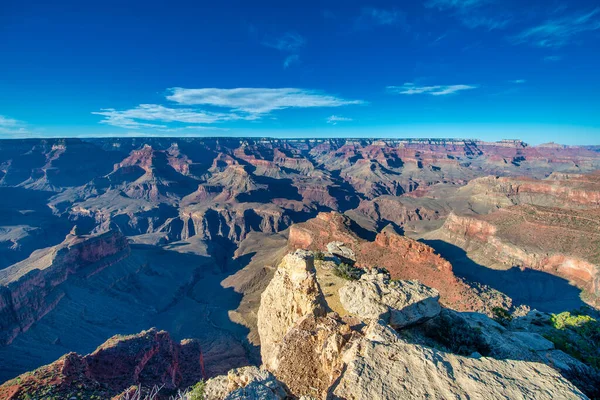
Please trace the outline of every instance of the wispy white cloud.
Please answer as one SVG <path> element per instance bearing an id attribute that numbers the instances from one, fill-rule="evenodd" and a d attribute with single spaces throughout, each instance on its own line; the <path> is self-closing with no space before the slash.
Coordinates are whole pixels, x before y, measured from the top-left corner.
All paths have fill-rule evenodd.
<path id="1" fill-rule="evenodd" d="M 215 124 L 234 121 L 256 121 L 277 110 L 295 108 L 338 107 L 355 104 L 361 104 L 365 102 L 358 100 L 349 100 L 312 90 L 289 88 L 274 89 L 268 88 L 248 88 L 226 89 L 209 88 L 201 89 L 171 88 L 168 92 L 167 99 L 178 104 L 173 107 L 156 104 L 141 104 L 131 109 L 119 110 L 112 108 L 103 109 L 92 113 L 103 117 L 100 123 L 132 130 L 149 129 L 166 132 L 193 130 L 214 130 L 227 128 L 216 128 Z M 210 107 L 207 109 L 200 109 L 194 106 Z"/>
<path id="2" fill-rule="evenodd" d="M 549 55 L 551 56 L 546 56 L 542 59 L 546 62 L 556 62 L 562 60 L 563 57 L 559 55 Z"/>
<path id="3" fill-rule="evenodd" d="M 0 115 L 0 127 L 6 128 L 13 127 L 14 127 L 20 124 L 20 122 L 14 119 L 13 119 Z"/>
<path id="4" fill-rule="evenodd" d="M 284 68 L 286 69 L 293 65 L 294 64 L 298 63 L 300 60 L 300 59 L 299 55 L 295 54 L 294 54 L 287 56 L 284 61 Z"/>
<path id="5" fill-rule="evenodd" d="M 497 0 L 430 0 L 425 3 L 425 7 L 437 9 L 444 12 L 449 11 L 466 27 L 472 29 L 476 29 L 481 28 L 490 31 L 506 28 L 512 22 L 513 18 L 510 14 L 498 12 L 498 10 L 490 8 Z"/>
<path id="6" fill-rule="evenodd" d="M 0 134 L 9 136 L 14 137 L 19 136 L 26 135 L 30 132 L 26 128 L 24 123 L 21 121 L 4 116 L 0 114 Z"/>
<path id="7" fill-rule="evenodd" d="M 363 8 L 362 13 L 363 17 L 370 18 L 376 25 L 392 25 L 396 23 L 405 16 L 397 10 L 390 10 L 374 8 Z"/>
<path id="8" fill-rule="evenodd" d="M 494 16 L 474 15 L 464 14 L 460 16 L 461 23 L 465 26 L 472 29 L 483 28 L 489 31 L 501 29 L 505 28 L 512 22 L 512 18 L 508 16 Z"/>
<path id="9" fill-rule="evenodd" d="M 511 80 L 508 82 L 512 83 L 517 84 L 522 84 L 526 83 L 526 80 L 524 79 L 517 79 L 515 80 Z"/>
<path id="10" fill-rule="evenodd" d="M 337 125 L 337 123 L 342 122 L 349 122 L 354 120 L 351 118 L 334 115 L 331 115 L 331 116 L 327 118 L 327 123 L 334 125 Z"/>
<path id="11" fill-rule="evenodd" d="M 401 86 L 388 86 L 387 90 L 392 93 L 406 95 L 410 95 L 425 94 L 435 96 L 441 96 L 453 94 L 462 91 L 476 89 L 478 86 L 461 84 L 453 85 L 444 85 L 422 86 L 418 86 L 413 83 L 406 83 Z"/>
<path id="12" fill-rule="evenodd" d="M 348 100 L 318 91 L 294 88 L 240 88 L 230 89 L 208 88 L 198 89 L 172 88 L 168 90 L 171 94 L 166 98 L 181 105 L 205 105 L 230 109 L 235 112 L 240 112 L 255 115 L 267 114 L 275 110 L 294 108 L 337 107 L 349 105 L 364 104 L 362 100 Z"/>
<path id="13" fill-rule="evenodd" d="M 387 9 L 368 7 L 362 8 L 361 13 L 355 21 L 354 27 L 359 30 L 366 29 L 376 26 L 400 26 L 406 30 L 408 30 L 409 26 L 406 19 L 406 15 L 401 10 L 395 9 Z"/>
<path id="14" fill-rule="evenodd" d="M 111 108 L 91 113 L 96 115 L 100 115 L 105 118 L 99 122 L 101 123 L 119 127 L 131 129 L 150 128 L 160 129 L 164 130 L 171 129 L 168 123 L 201 124 L 212 124 L 220 122 L 244 119 L 249 119 L 248 115 L 246 117 L 231 113 L 217 113 L 191 109 L 187 108 L 171 108 L 155 104 L 142 104 L 132 109 L 124 110 L 118 110 Z"/>
<path id="15" fill-rule="evenodd" d="M 288 32 L 281 36 L 276 38 L 272 38 L 263 40 L 262 44 L 267 47 L 273 48 L 285 52 L 296 52 L 306 45 L 306 41 L 303 36 L 297 33 L 293 32 Z"/>
<path id="16" fill-rule="evenodd" d="M 306 39 L 301 35 L 294 32 L 286 32 L 283 36 L 267 39 L 262 42 L 262 45 L 278 50 L 283 53 L 288 53 L 289 55 L 284 59 L 283 64 L 284 69 L 288 68 L 292 65 L 299 62 L 300 58 L 298 54 L 301 49 L 306 45 Z"/>
<path id="17" fill-rule="evenodd" d="M 586 13 L 582 13 L 574 14 L 560 18 L 548 20 L 541 24 L 523 31 L 513 38 L 514 42 L 519 43 L 527 43 L 536 47 L 551 48 L 562 47 L 573 41 L 575 37 L 585 32 L 595 31 L 600 29 L 600 8 L 596 8 Z"/>
<path id="18" fill-rule="evenodd" d="M 430 8 L 447 9 L 454 8 L 465 9 L 474 8 L 491 3 L 495 0 L 430 0 L 426 1 L 425 5 Z"/>

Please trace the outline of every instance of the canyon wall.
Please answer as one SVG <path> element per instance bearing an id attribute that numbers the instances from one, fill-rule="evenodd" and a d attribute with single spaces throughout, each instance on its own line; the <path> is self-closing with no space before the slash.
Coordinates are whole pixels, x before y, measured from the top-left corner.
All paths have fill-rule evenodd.
<path id="1" fill-rule="evenodd" d="M 87 237 L 80 237 L 69 235 L 62 244 L 51 248 L 36 251 L 30 258 L 0 271 L 0 344 L 4 345 L 8 344 L 21 332 L 27 331 L 30 326 L 52 310 L 64 296 L 64 292 L 60 289 L 60 285 L 68 279 L 76 275 L 82 280 L 117 262 L 129 254 L 129 246 L 125 237 L 117 232 L 107 232 L 103 234 Z"/>

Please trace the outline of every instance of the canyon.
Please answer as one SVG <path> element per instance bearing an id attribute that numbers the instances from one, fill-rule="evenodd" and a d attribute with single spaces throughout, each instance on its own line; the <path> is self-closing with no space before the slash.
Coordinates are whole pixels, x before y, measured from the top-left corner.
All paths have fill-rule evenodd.
<path id="1" fill-rule="evenodd" d="M 236 374 L 249 374 L 274 384 L 280 380 L 287 394 L 301 396 L 307 383 L 293 381 L 303 366 L 314 364 L 318 390 L 345 398 L 363 382 L 351 373 L 358 368 L 380 369 L 390 355 L 373 335 L 386 335 L 385 343 L 412 360 L 421 357 L 439 357 L 454 366 L 461 365 L 488 373 L 496 368 L 512 380 L 511 367 L 547 387 L 528 362 L 551 364 L 548 354 L 514 359 L 508 354 L 480 362 L 468 354 L 435 354 L 421 331 L 441 317 L 428 317 L 405 327 L 378 325 L 347 305 L 340 294 L 347 281 L 331 273 L 340 262 L 364 272 L 379 267 L 395 282 L 419 282 L 437 293 L 441 313 L 474 325 L 472 313 L 489 325 L 497 308 L 523 317 L 535 311 L 548 314 L 581 309 L 595 317 L 600 303 L 600 153 L 595 148 L 554 145 L 531 146 L 515 139 L 499 142 L 449 139 L 110 138 L 99 139 L 0 139 L 0 346 L 2 393 L 25 393 L 9 380 L 38 367 L 32 387 L 43 386 L 50 370 L 68 377 L 73 370 L 87 385 L 115 396 L 134 384 L 162 385 L 175 392 L 203 379 L 233 380 L 241 387 Z M 114 335 L 148 338 L 157 369 L 115 385 L 93 367 L 100 343 L 115 344 Z M 331 344 L 333 353 L 308 356 L 297 342 L 309 332 L 317 336 L 314 345 Z M 562 385 L 546 395 L 574 393 L 564 368 L 557 373 L 549 367 L 541 374 Z M 288 279 L 285 268 L 324 256 L 314 268 Z M 283 301 L 297 314 L 267 312 L 260 300 L 268 295 L 272 304 Z M 182 358 L 202 359 L 192 367 L 181 369 Z M 194 357 L 187 357 L 186 339 L 194 339 Z M 468 389 L 485 397 L 482 387 L 469 382 Z M 271 375 L 247 369 L 262 364 Z M 420 337 L 415 343 L 403 344 L 408 334 Z M 534 390 L 520 384 L 513 394 Z M 454 390 L 440 382 L 439 393 Z M 519 337 L 503 331 L 503 341 Z M 138 370 L 137 360 L 122 368 Z M 411 367 L 434 373 L 416 362 Z M 292 261 L 296 250 L 308 253 Z M 307 356 L 304 364 L 291 361 Z"/>

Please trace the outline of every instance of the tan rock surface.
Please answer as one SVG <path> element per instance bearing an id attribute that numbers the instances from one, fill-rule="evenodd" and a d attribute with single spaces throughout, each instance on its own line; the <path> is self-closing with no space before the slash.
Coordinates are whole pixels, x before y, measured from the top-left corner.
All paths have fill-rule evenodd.
<path id="1" fill-rule="evenodd" d="M 278 362 L 277 355 L 281 341 L 288 331 L 300 318 L 310 313 L 321 314 L 325 313 L 325 301 L 316 279 L 316 273 L 312 253 L 303 250 L 299 250 L 285 256 L 278 268 L 273 278 L 261 296 L 261 305 L 258 312 L 258 331 L 261 342 L 261 353 L 263 364 L 271 371 L 276 370 Z"/>
<path id="2" fill-rule="evenodd" d="M 243 399 L 282 400 L 287 398 L 287 393 L 284 388 L 271 373 L 263 369 L 253 366 L 234 369 L 229 371 L 227 375 L 222 375 L 211 379 L 206 382 L 204 394 L 204 400 L 232 400 Z"/>
<path id="3" fill-rule="evenodd" d="M 422 322 L 439 314 L 441 310 L 439 302 L 439 292 L 424 285 L 417 281 L 391 281 L 389 273 L 371 269 L 362 276 L 360 280 L 348 283 L 339 290 L 340 300 L 344 308 L 350 313 L 365 321 L 382 319 L 396 328 L 400 328 L 417 323 Z"/>
<path id="4" fill-rule="evenodd" d="M 392 329 L 374 321 L 367 329 L 366 338 L 356 342 L 344 357 L 347 367 L 333 391 L 334 398 L 359 400 L 384 399 L 530 399 L 581 399 L 587 398 L 556 371 L 543 364 L 529 362 L 508 360 L 498 360 L 483 357 L 478 359 L 459 356 L 418 345 L 404 343 Z"/>

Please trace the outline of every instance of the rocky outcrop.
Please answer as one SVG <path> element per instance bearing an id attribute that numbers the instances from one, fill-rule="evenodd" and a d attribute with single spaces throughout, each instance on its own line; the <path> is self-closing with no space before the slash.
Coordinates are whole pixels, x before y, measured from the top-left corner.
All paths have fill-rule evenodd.
<path id="1" fill-rule="evenodd" d="M 304 316 L 300 317 L 293 303 L 287 307 L 272 307 L 271 303 L 276 300 L 270 295 L 262 296 L 259 323 L 262 346 L 267 348 L 267 353 L 262 352 L 266 367 L 295 396 L 319 399 L 442 398 L 506 398 L 577 399 L 585 397 L 580 391 L 551 367 L 530 361 L 502 360 L 480 356 L 468 357 L 405 341 L 398 332 L 385 322 L 385 318 L 404 330 L 409 323 L 414 325 L 440 313 L 436 292 L 416 282 L 392 282 L 387 274 L 373 270 L 367 273 L 358 282 L 349 282 L 340 291 L 340 299 L 362 321 L 347 323 L 335 313 L 324 314 L 311 302 Z M 308 252 L 300 251 L 286 256 L 269 288 L 281 288 L 285 298 L 289 298 L 293 285 L 281 285 L 296 275 L 307 285 L 294 285 L 300 296 L 305 296 L 307 286 L 313 291 L 322 292 L 317 281 L 306 278 L 307 269 L 313 271 L 312 265 L 307 267 Z M 551 346 L 541 337 L 519 333 L 514 335 L 524 351 L 548 351 Z M 284 335 L 263 328 L 281 322 L 287 327 Z M 477 332 L 478 327 L 472 327 L 467 323 L 467 328 Z M 441 335 L 452 333 L 437 331 Z"/>
<path id="2" fill-rule="evenodd" d="M 580 399 L 586 397 L 555 370 L 542 364 L 508 360 L 498 360 L 483 357 L 478 359 L 460 356 L 417 345 L 404 342 L 396 332 L 379 322 L 372 322 L 368 328 L 365 337 L 354 344 L 344 357 L 347 366 L 339 381 L 332 389 L 333 396 L 337 398 L 350 398 L 358 400 L 367 400 L 379 398 L 407 398 L 416 399 L 439 398 L 461 398 L 484 399 L 499 398 L 522 399 Z"/>
<path id="3" fill-rule="evenodd" d="M 382 320 L 397 329 L 425 321 L 439 314 L 441 310 L 438 291 L 430 288 L 417 281 L 391 281 L 388 272 L 371 269 L 357 281 L 348 283 L 339 290 L 340 300 L 344 308 L 349 312 L 364 321 L 373 320 Z"/>
<path id="4" fill-rule="evenodd" d="M 69 353 L 53 363 L 4 383 L 0 388 L 0 398 L 6 399 L 53 398 L 69 399 L 73 397 L 78 398 L 101 398 L 106 399 L 121 393 L 132 385 L 151 387 L 157 385 L 163 388 L 163 393 L 175 392 L 177 388 L 185 388 L 203 379 L 203 365 L 201 349 L 195 340 L 185 340 L 179 343 L 173 341 L 167 332 L 157 330 L 153 328 L 135 335 L 124 336 L 118 335 L 111 338 L 92 353 L 82 357 L 75 353 Z"/>
<path id="5" fill-rule="evenodd" d="M 287 398 L 287 392 L 281 383 L 269 372 L 254 366 L 233 369 L 226 375 L 222 375 L 208 380 L 205 387 L 203 400 L 232 400 L 253 399 L 276 400 L 283 400 Z"/>
<path id="6" fill-rule="evenodd" d="M 497 204 L 505 206 L 524 204 L 531 204 L 541 206 L 577 208 L 585 208 L 596 207 L 600 205 L 600 181 L 598 174 L 571 174 L 554 172 L 546 179 L 540 179 L 505 177 L 483 177 L 472 180 L 460 191 L 470 194 L 474 201 L 489 201 L 493 198 Z"/>
<path id="7" fill-rule="evenodd" d="M 600 236 L 600 208 L 584 211 L 528 205 L 521 205 L 502 209 L 488 215 L 469 216 L 450 214 L 442 228 L 427 235 L 428 239 L 441 240 L 455 245 L 465 250 L 471 258 L 485 266 L 501 266 L 508 268 L 515 266 L 541 271 L 567 279 L 592 295 L 591 302 L 597 302 L 600 295 L 600 253 L 597 246 L 590 246 L 586 244 L 592 237 Z"/>
<path id="8" fill-rule="evenodd" d="M 129 254 L 130 249 L 126 238 L 117 232 L 112 231 L 101 234 L 90 236 L 83 236 L 67 235 L 65 241 L 59 245 L 34 252 L 29 258 L 12 266 L 0 271 L 0 345 L 8 344 L 20 333 L 28 330 L 30 326 L 52 310 L 64 295 L 59 286 L 73 275 L 85 278 L 95 274 L 124 258 Z"/>
<path id="9" fill-rule="evenodd" d="M 353 250 L 346 246 L 345 246 L 343 242 L 335 241 L 327 244 L 326 248 L 328 252 L 337 257 L 343 261 L 354 263 L 356 262 L 356 256 Z"/>
<path id="10" fill-rule="evenodd" d="M 258 331 L 261 342 L 261 355 L 263 363 L 268 370 L 276 371 L 279 363 L 278 354 L 281 343 L 288 330 L 301 318 L 310 313 L 317 315 L 325 314 L 325 304 L 323 295 L 317 283 L 313 257 L 309 251 L 298 250 L 285 256 L 271 281 L 261 296 L 261 305 L 258 311 Z"/>
<path id="11" fill-rule="evenodd" d="M 348 346 L 356 334 L 352 329 L 333 312 L 325 316 L 316 316 L 310 313 L 298 321 L 287 333 L 281 342 L 279 351 L 277 355 L 277 369 L 273 371 L 275 375 L 295 396 L 309 396 L 313 398 L 325 398 L 330 387 L 339 377 L 343 370 L 344 365 L 342 357 Z"/>
<path id="12" fill-rule="evenodd" d="M 317 251 L 324 251 L 330 242 L 340 242 L 348 249 L 354 253 L 357 267 L 368 268 L 375 266 L 385 268 L 394 280 L 418 280 L 424 284 L 439 291 L 441 303 L 457 310 L 490 312 L 494 306 L 510 307 L 510 301 L 507 297 L 482 286 L 482 290 L 477 290 L 455 276 L 452 265 L 438 254 L 428 245 L 397 233 L 392 229 L 385 229 L 377 234 L 374 241 L 368 241 L 357 236 L 352 229 L 352 221 L 347 217 L 338 213 L 331 213 L 319 213 L 316 218 L 290 227 L 288 244 L 291 249 L 309 249 Z"/>
<path id="13" fill-rule="evenodd" d="M 434 221 L 445 217 L 447 212 L 445 208 L 435 200 L 430 199 L 415 201 L 413 196 L 380 196 L 372 200 L 362 200 L 358 207 L 351 212 L 368 218 L 376 223 L 378 227 L 382 227 L 390 223 L 400 227 L 413 227 L 421 221 Z M 411 194 L 417 193 L 418 191 L 411 191 Z"/>
<path id="14" fill-rule="evenodd" d="M 208 240 L 215 240 L 219 238 L 225 238 L 235 243 L 239 243 L 252 232 L 274 233 L 288 228 L 292 222 L 288 210 L 273 203 L 266 204 L 258 203 L 243 203 L 241 204 L 214 204 L 210 206 L 197 205 L 185 207 L 180 210 L 179 220 L 182 226 L 180 237 L 185 240 L 195 236 Z"/>

